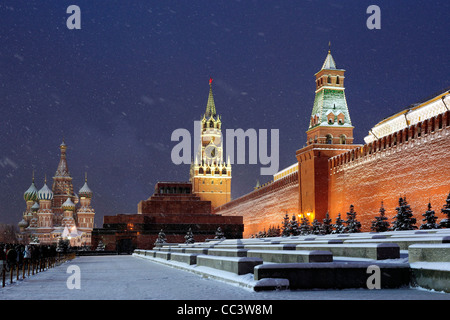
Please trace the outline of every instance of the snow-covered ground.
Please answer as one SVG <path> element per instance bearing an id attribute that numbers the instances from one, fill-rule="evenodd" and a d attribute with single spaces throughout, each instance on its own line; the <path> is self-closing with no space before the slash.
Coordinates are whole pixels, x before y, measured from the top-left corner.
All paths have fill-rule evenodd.
<path id="1" fill-rule="evenodd" d="M 257 300 L 261 302 L 265 300 L 373 300 L 377 299 L 388 300 L 450 300 L 450 294 L 448 294 L 413 288 L 372 290 L 367 289 L 337 290 L 310 290 L 255 292 L 240 286 L 209 278 L 204 278 L 197 274 L 133 256 L 89 256 L 79 257 L 57 267 L 19 281 L 0 289 L 0 300 L 151 300 Z M 80 289 L 68 289 L 67 280 L 75 274 L 67 273 L 73 265 L 78 266 L 80 271 Z"/>

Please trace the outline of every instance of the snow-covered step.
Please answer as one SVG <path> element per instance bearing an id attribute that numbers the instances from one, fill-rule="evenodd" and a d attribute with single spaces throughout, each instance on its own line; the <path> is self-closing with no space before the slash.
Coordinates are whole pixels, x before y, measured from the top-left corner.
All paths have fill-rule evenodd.
<path id="1" fill-rule="evenodd" d="M 246 274 L 254 272 L 254 267 L 263 263 L 263 260 L 259 258 L 239 257 L 225 257 L 221 256 L 201 255 L 197 255 L 197 266 L 203 266 L 221 270 L 231 272 L 240 275 Z"/>
<path id="2" fill-rule="evenodd" d="M 254 250 L 295 250 L 295 244 L 263 244 L 257 245 L 251 244 L 253 245 L 245 245 L 244 247 L 245 249 Z"/>
<path id="3" fill-rule="evenodd" d="M 215 248 L 213 249 L 209 249 L 208 252 L 209 255 L 221 256 L 236 257 L 247 257 L 247 249 L 227 249 Z"/>
<path id="4" fill-rule="evenodd" d="M 219 249 L 242 249 L 244 248 L 244 244 L 240 243 L 242 244 L 219 244 L 215 246 L 214 247 L 214 248 Z"/>
<path id="5" fill-rule="evenodd" d="M 408 249 L 408 257 L 410 263 L 421 261 L 426 262 L 447 262 L 450 267 L 450 243 L 446 243 L 444 244 L 418 244 L 410 245 Z"/>
<path id="6" fill-rule="evenodd" d="M 296 246 L 296 250 L 326 250 L 331 252 L 334 256 L 353 257 L 366 258 L 376 260 L 392 259 L 396 259 L 400 258 L 400 248 L 398 244 L 394 243 L 353 243 L 349 244 L 301 244 Z"/>
<path id="7" fill-rule="evenodd" d="M 155 251 L 155 253 L 154 257 L 157 258 L 168 260 L 170 260 L 171 254 L 171 252 L 167 251 Z"/>
<path id="8" fill-rule="evenodd" d="M 359 288 L 368 288 L 369 277 L 371 277 L 372 273 L 377 272 L 380 278 L 379 283 L 381 288 L 397 288 L 410 285 L 410 271 L 409 264 L 405 263 L 396 263 L 366 262 L 362 261 L 349 263 L 341 262 L 315 263 L 283 263 L 265 264 L 256 266 L 254 272 L 255 281 L 267 278 L 285 279 L 289 280 L 289 289 L 336 289 Z M 372 271 L 377 269 L 379 271 Z"/>
<path id="9" fill-rule="evenodd" d="M 208 248 L 194 247 L 186 247 L 184 251 L 184 253 L 204 254 L 208 254 Z"/>
<path id="10" fill-rule="evenodd" d="M 170 259 L 171 261 L 175 261 L 185 263 L 189 265 L 195 265 L 197 262 L 197 258 L 198 254 L 188 253 L 171 252 L 170 255 Z"/>
<path id="11" fill-rule="evenodd" d="M 394 243 L 398 244 L 401 250 L 407 250 L 410 245 L 421 243 L 439 244 L 442 243 L 450 243 L 450 236 L 437 236 L 433 237 L 421 237 L 411 238 L 407 237 L 401 238 L 392 238 L 392 237 L 385 239 L 351 239 L 343 241 L 346 244 L 357 243 L 361 244 L 362 243 Z"/>
<path id="12" fill-rule="evenodd" d="M 260 258 L 265 262 L 282 263 L 302 263 L 325 262 L 333 262 L 333 256 L 330 251 L 316 250 L 304 250 L 300 251 L 286 250 L 248 250 L 247 257 L 251 257 Z"/>
<path id="13" fill-rule="evenodd" d="M 417 262 L 410 263 L 412 283 L 413 286 L 416 286 L 441 292 L 445 292 L 450 293 L 450 262 L 425 262 L 419 261 Z"/>

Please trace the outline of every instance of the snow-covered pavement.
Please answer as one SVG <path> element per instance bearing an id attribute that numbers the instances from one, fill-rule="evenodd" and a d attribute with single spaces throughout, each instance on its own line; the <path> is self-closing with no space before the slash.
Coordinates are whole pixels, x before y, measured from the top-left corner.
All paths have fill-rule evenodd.
<path id="1" fill-rule="evenodd" d="M 199 275 L 129 255 L 120 256 L 94 256 L 78 257 L 73 260 L 59 266 L 17 282 L 0 289 L 0 300 L 131 300 L 269 300 L 318 300 L 325 299 L 364 300 L 368 299 L 401 300 L 450 299 L 450 294 L 434 292 L 418 289 L 414 289 L 370 290 L 366 289 L 344 290 L 309 290 L 257 292 L 216 280 L 203 278 Z M 69 278 L 69 285 L 75 283 L 72 278 L 77 274 L 72 272 L 70 266 L 79 266 L 80 288 L 69 289 L 67 284 Z"/>

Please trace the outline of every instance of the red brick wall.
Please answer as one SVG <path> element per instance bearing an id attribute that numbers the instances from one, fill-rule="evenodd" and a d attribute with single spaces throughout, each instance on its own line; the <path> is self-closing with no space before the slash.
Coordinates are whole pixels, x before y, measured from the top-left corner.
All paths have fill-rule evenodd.
<path id="1" fill-rule="evenodd" d="M 243 237 L 247 238 L 254 234 L 264 230 L 268 230 L 270 226 L 281 226 L 286 210 L 290 216 L 298 212 L 299 197 L 298 188 L 298 174 L 294 173 L 274 182 L 260 188 L 246 195 L 215 209 L 215 212 L 224 216 L 243 216 L 244 226 L 244 232 Z"/>
<path id="2" fill-rule="evenodd" d="M 438 121 L 427 121 L 383 138 L 372 143 L 335 157 L 329 160 L 330 175 L 329 200 L 329 211 L 333 221 L 339 212 L 345 218 L 351 204 L 355 206 L 358 220 L 362 222 L 363 230 L 370 231 L 371 222 L 378 213 L 382 200 L 387 214 L 392 225 L 399 197 L 404 196 L 409 204 L 417 221 L 417 226 L 421 226 L 422 214 L 426 211 L 429 200 L 439 219 L 444 217 L 440 211 L 450 190 L 449 168 L 450 164 L 450 137 L 449 114 L 448 112 Z M 417 125 L 422 127 L 420 138 L 417 135 Z M 434 130 L 430 127 L 435 124 Z"/>
<path id="3" fill-rule="evenodd" d="M 300 214 L 309 214 L 311 219 L 317 218 L 320 221 L 324 219 L 328 206 L 328 190 L 329 186 L 328 175 L 328 160 L 335 156 L 343 153 L 347 150 L 354 149 L 356 145 L 344 145 L 312 144 L 297 151 L 296 155 L 298 162 L 300 182 L 299 183 L 299 201 L 298 210 Z"/>
<path id="4" fill-rule="evenodd" d="M 188 213 L 197 214 L 211 214 L 211 202 L 201 200 L 200 197 L 192 195 L 181 195 L 173 196 L 167 195 L 161 196 L 155 195 L 149 198 L 151 199 L 139 202 L 138 207 L 138 213 L 146 214 L 161 213 L 169 215 L 170 214 Z"/>

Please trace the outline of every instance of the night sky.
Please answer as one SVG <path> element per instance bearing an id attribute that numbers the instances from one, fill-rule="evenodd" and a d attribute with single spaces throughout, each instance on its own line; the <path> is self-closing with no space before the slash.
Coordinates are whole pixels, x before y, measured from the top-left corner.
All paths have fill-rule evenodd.
<path id="1" fill-rule="evenodd" d="M 382 119 L 449 86 L 449 59 L 450 1 L 381 0 L 311 1 L 292 0 L 270 1 L 195 1 L 92 1 L 7 1 L 1 0 L 0 9 L 0 222 L 17 225 L 25 208 L 23 193 L 30 186 L 33 169 L 38 190 L 43 186 L 44 174 L 48 177 L 50 187 L 59 161 L 59 146 L 65 138 L 69 166 L 76 194 L 84 182 L 84 173 L 88 173 L 88 183 L 94 194 L 92 204 L 96 211 L 95 225 L 101 228 L 104 214 L 137 213 L 137 203 L 152 195 L 156 181 L 188 181 L 189 165 L 173 165 L 170 152 L 177 143 L 170 140 L 174 129 L 185 128 L 193 132 L 193 122 L 200 119 L 205 110 L 211 76 L 217 113 L 222 117 L 223 129 L 280 129 L 280 170 L 296 162 L 295 152 L 305 145 L 308 125 L 314 99 L 314 74 L 319 71 L 326 57 L 329 40 L 337 67 L 347 70 L 345 82 L 347 100 L 354 129 L 355 143 L 361 144 L 369 129 Z M 252 190 L 258 178 L 262 184 L 273 178 L 259 175 L 261 164 L 253 165 L 234 165 L 232 169 L 232 197 L 236 198 Z M 377 4 L 381 10 L 381 30 L 369 30 L 366 26 L 367 6 Z M 68 30 L 66 8 L 73 3 L 81 8 L 81 30 Z"/>

